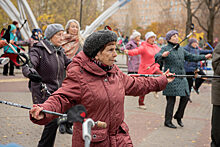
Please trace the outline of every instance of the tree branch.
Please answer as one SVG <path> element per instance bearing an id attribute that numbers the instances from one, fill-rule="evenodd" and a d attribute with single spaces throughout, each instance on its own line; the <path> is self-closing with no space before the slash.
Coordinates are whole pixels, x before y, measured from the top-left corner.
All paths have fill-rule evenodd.
<path id="1" fill-rule="evenodd" d="M 216 0 L 214 6 L 215 7 L 216 7 L 220 4 L 220 0 Z"/>
<path id="2" fill-rule="evenodd" d="M 198 17 L 194 14 L 191 15 L 197 20 L 197 21 L 199 25 L 204 31 L 208 32 L 208 28 L 207 30 L 201 23 Z"/>
<path id="3" fill-rule="evenodd" d="M 214 15 L 215 15 L 219 12 L 220 8 L 220 3 L 219 5 Z"/>
<path id="4" fill-rule="evenodd" d="M 186 4 L 185 5 L 183 4 L 184 7 L 187 7 L 187 3 L 186 0 L 184 0 L 182 1 Z"/>
<path id="5" fill-rule="evenodd" d="M 210 2 L 212 1 L 208 0 L 204 0 L 210 12 L 211 11 L 210 4 L 211 6 Z"/>
<path id="6" fill-rule="evenodd" d="M 196 9 L 191 13 L 194 14 L 199 10 L 199 9 L 203 3 L 205 1 L 201 1 L 203 2 L 200 2 Z"/>

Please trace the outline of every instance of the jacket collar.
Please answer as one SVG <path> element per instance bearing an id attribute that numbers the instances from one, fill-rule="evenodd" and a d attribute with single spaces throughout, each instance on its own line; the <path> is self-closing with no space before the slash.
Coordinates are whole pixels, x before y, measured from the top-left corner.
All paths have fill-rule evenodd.
<path id="1" fill-rule="evenodd" d="M 150 47 L 155 47 L 156 45 L 157 44 L 153 44 L 153 45 L 148 43 L 147 41 L 144 41 L 143 44 Z"/>
<path id="2" fill-rule="evenodd" d="M 36 46 L 45 48 L 48 53 L 51 54 L 55 52 L 56 52 L 56 51 L 52 45 L 46 40 L 43 40 L 39 41 L 36 45 Z"/>
<path id="3" fill-rule="evenodd" d="M 85 55 L 83 51 L 81 51 L 73 58 L 73 62 L 77 63 L 84 69 L 89 72 L 99 76 L 104 76 L 109 73 L 110 74 L 114 74 L 118 71 L 118 67 L 114 64 L 112 69 L 108 71 L 105 71 L 92 61 L 91 60 L 90 58 Z"/>

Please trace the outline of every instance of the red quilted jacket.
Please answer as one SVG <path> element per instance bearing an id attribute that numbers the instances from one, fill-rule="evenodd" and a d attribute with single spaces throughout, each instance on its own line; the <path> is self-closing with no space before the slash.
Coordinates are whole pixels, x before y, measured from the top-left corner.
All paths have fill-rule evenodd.
<path id="1" fill-rule="evenodd" d="M 40 106 L 44 107 L 44 109 L 58 112 L 63 113 L 73 106 L 77 104 L 82 104 L 87 108 L 88 117 L 93 119 L 95 121 L 99 120 L 107 123 L 107 129 L 98 128 L 96 127 L 92 128 L 92 138 L 91 147 L 95 146 L 102 147 L 112 147 L 133 146 L 128 132 L 128 128 L 124 120 L 124 101 L 125 95 L 131 95 L 133 96 L 144 95 L 152 91 L 158 91 L 162 90 L 166 87 L 167 81 L 166 77 L 162 76 L 157 78 L 131 77 L 121 72 L 117 66 L 115 65 L 110 71 L 106 72 L 94 63 L 81 51 L 77 56 L 74 57 L 72 63 L 68 67 L 67 77 L 64 81 L 61 88 L 60 88 L 46 101 L 42 104 Z M 84 146 L 84 142 L 82 138 L 82 125 L 79 123 L 75 123 L 73 128 L 72 147 L 80 147 Z M 32 121 L 38 124 L 45 124 L 55 117 L 46 113 L 46 117 L 42 120 L 38 121 L 32 119 Z"/>

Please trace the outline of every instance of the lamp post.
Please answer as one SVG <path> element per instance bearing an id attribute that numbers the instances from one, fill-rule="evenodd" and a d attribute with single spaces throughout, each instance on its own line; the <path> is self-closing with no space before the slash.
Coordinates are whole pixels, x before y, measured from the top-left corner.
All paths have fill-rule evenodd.
<path id="1" fill-rule="evenodd" d="M 81 0 L 80 9 L 80 26 L 81 28 L 82 18 L 82 10 L 83 4 L 83 0 Z"/>

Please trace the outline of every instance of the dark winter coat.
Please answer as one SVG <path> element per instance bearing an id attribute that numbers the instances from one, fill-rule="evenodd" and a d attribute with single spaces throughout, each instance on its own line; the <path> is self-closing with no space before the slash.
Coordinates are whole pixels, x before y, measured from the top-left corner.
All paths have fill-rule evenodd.
<path id="1" fill-rule="evenodd" d="M 184 51 L 183 47 L 179 47 L 178 49 L 173 49 L 167 57 L 162 58 L 163 61 L 164 59 L 164 71 L 165 71 L 169 69 L 171 73 L 174 73 L 178 75 L 183 75 L 185 74 L 184 63 L 185 59 L 187 61 L 195 61 L 206 60 L 205 55 L 197 55 L 191 54 L 185 50 Z M 188 83 L 186 79 L 187 78 L 175 78 L 174 81 L 173 81 L 167 85 L 165 90 L 163 91 L 163 95 L 170 96 L 184 96 L 189 95 L 189 92 Z M 155 55 L 155 59 L 157 60 L 158 58 L 162 56 L 163 52 L 170 50 L 175 45 L 168 43 L 168 45 L 162 48 L 160 52 Z"/>
<path id="2" fill-rule="evenodd" d="M 67 78 L 63 82 L 62 87 L 52 94 L 45 103 L 40 105 L 47 110 L 63 113 L 73 106 L 77 104 L 81 104 L 85 106 L 88 114 L 88 118 L 92 118 L 95 122 L 99 120 L 107 123 L 107 128 L 104 129 L 96 127 L 92 128 L 92 138 L 91 147 L 97 146 L 98 147 L 128 147 L 133 146 L 128 131 L 129 131 L 128 127 L 124 121 L 124 101 L 125 95 L 134 95 L 132 96 L 144 95 L 152 91 L 159 91 L 165 88 L 167 81 L 166 77 L 164 75 L 160 77 L 156 78 L 132 77 L 124 74 L 115 64 L 112 69 L 108 71 L 105 71 L 92 61 L 81 51 L 81 52 L 74 57 L 72 63 L 68 66 L 67 71 Z M 84 142 L 82 138 L 82 124 L 76 122 L 73 129 L 72 147 L 84 147 Z M 56 117 L 51 115 L 45 114 L 45 118 L 39 121 L 31 119 L 32 121 L 38 124 L 42 125 L 47 123 Z"/>
<path id="3" fill-rule="evenodd" d="M 188 45 L 184 47 L 185 50 L 192 54 L 198 55 L 203 54 L 207 54 L 212 53 L 212 50 L 204 50 L 197 48 L 193 48 L 192 46 Z M 185 61 L 184 66 L 186 72 L 193 72 L 197 69 L 201 69 L 201 65 L 200 62 L 191 62 Z"/>
<path id="4" fill-rule="evenodd" d="M 220 105 L 220 89 L 219 91 L 220 83 L 220 79 L 216 78 L 213 78 L 212 81 L 212 104 L 215 105 Z M 218 43 L 214 50 L 213 55 L 212 62 L 212 66 L 214 71 L 214 75 L 216 75 L 220 76 L 220 43 Z"/>
<path id="5" fill-rule="evenodd" d="M 33 101 L 35 104 L 42 103 L 48 98 L 48 93 L 45 95 L 41 90 L 42 83 L 44 83 L 47 87 L 50 93 L 52 93 L 58 89 L 61 85 L 64 78 L 64 72 L 67 65 L 72 61 L 66 57 L 63 50 L 57 50 L 52 46 L 51 46 L 49 42 L 45 40 L 44 40 L 34 44 L 34 45 L 30 50 L 29 55 L 32 68 L 28 66 L 24 66 L 22 69 L 23 74 L 26 78 L 32 71 L 32 73 L 37 72 L 42 78 L 42 82 L 38 83 L 34 82 L 31 82 L 31 89 Z"/>

